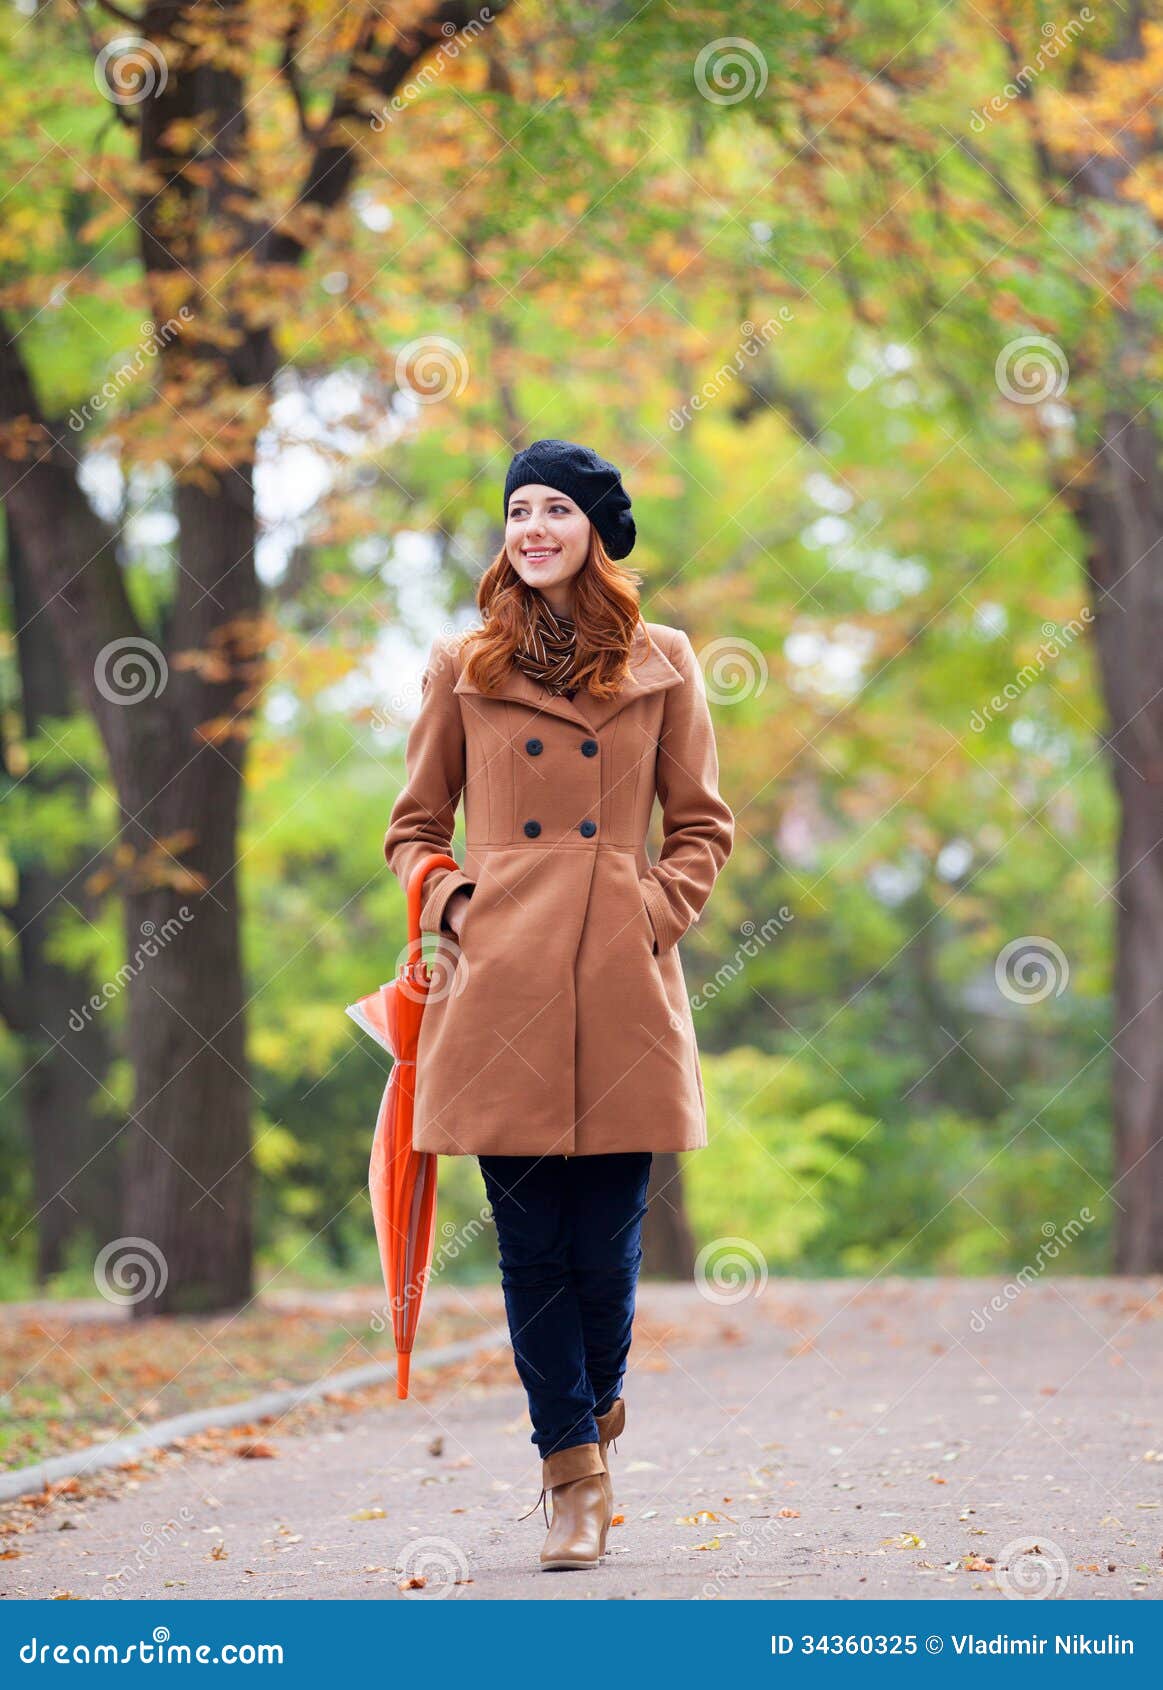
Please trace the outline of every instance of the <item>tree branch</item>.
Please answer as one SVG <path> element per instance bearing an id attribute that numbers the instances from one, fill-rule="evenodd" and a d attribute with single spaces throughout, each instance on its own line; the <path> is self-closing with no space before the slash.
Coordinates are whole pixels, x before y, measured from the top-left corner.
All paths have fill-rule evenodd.
<path id="1" fill-rule="evenodd" d="M 757 412 L 776 410 L 782 413 L 796 434 L 809 446 L 817 446 L 824 431 L 805 394 L 789 385 L 783 380 L 774 364 L 769 362 L 765 368 L 741 377 L 744 396 L 731 407 L 732 419 L 741 424 L 748 423 Z"/>
<path id="2" fill-rule="evenodd" d="M 318 139 L 317 132 L 309 122 L 305 91 L 299 75 L 297 57 L 302 35 L 304 20 L 302 6 L 296 6 L 287 27 L 284 37 L 280 71 L 288 87 L 296 110 L 300 135 L 305 141 L 314 142 Z"/>
<path id="3" fill-rule="evenodd" d="M 314 225 L 309 213 L 327 212 L 343 201 L 357 168 L 357 145 L 344 133 L 347 127 L 368 128 L 376 105 L 391 99 L 437 42 L 449 43 L 454 36 L 480 20 L 479 10 L 464 0 L 439 0 L 409 34 L 397 34 L 386 49 L 382 46 L 383 20 L 374 10 L 366 21 L 353 48 L 343 80 L 335 96 L 329 116 L 319 129 L 319 140 L 295 202 L 296 226 L 306 211 L 308 226 Z M 269 231 L 262 253 L 264 263 L 293 265 L 301 259 L 307 243 L 295 229 L 284 223 Z M 493 0 L 491 22 L 506 10 L 513 0 Z"/>
<path id="4" fill-rule="evenodd" d="M 113 3 L 113 0 L 96 0 L 97 5 L 105 12 L 119 21 L 129 25 L 136 33 L 140 34 L 143 27 L 143 17 L 129 13 Z M 80 10 L 79 4 L 76 9 Z"/>

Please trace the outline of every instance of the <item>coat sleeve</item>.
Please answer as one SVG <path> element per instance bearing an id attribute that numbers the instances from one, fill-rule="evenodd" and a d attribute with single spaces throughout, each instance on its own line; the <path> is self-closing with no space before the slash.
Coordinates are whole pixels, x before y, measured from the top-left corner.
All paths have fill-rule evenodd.
<path id="1" fill-rule="evenodd" d="M 639 882 L 655 937 L 655 954 L 668 952 L 698 918 L 733 847 L 735 826 L 733 814 L 719 793 L 717 752 L 702 672 L 688 636 L 680 630 L 668 656 L 683 675 L 683 684 L 668 688 L 657 759 L 656 790 L 663 809 L 664 838 L 658 861 Z"/>
<path id="2" fill-rule="evenodd" d="M 420 710 L 409 732 L 405 751 L 406 781 L 393 806 L 384 842 L 384 855 L 391 870 L 399 879 L 406 895 L 410 874 L 419 862 L 432 853 L 450 853 L 457 806 L 465 783 L 465 748 L 462 717 L 454 689 L 457 673 L 453 655 L 442 638 L 433 643 L 422 678 Z M 472 891 L 475 881 L 458 870 L 432 870 L 425 878 L 420 924 L 423 933 L 451 932 L 442 925 L 446 905 L 457 890 Z"/>

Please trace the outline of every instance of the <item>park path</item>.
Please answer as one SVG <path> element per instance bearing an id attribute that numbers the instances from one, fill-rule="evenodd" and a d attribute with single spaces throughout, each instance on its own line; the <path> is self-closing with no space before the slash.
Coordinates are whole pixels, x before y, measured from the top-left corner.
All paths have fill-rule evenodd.
<path id="1" fill-rule="evenodd" d="M 601 1569 L 544 1575 L 536 1567 L 544 1529 L 540 1511 L 519 1522 L 541 1488 L 523 1397 L 507 1350 L 420 1380 L 406 1404 L 379 1389 L 257 1431 L 268 1454 L 242 1460 L 239 1436 L 165 1457 L 155 1467 L 117 1476 L 105 1494 L 64 1495 L 5 1545 L 0 1591 L 5 1597 L 246 1598 L 478 1599 L 483 1598 L 959 1598 L 1001 1601 L 1013 1590 L 1088 1598 L 1159 1598 L 1163 1585 L 1163 1280 L 1053 1279 L 1006 1298 L 1000 1280 L 769 1281 L 760 1294 L 716 1305 L 690 1286 L 643 1284 L 626 1394 L 629 1426 L 611 1459 L 620 1516 Z M 502 1318 L 497 1294 L 478 1297 L 483 1324 Z"/>

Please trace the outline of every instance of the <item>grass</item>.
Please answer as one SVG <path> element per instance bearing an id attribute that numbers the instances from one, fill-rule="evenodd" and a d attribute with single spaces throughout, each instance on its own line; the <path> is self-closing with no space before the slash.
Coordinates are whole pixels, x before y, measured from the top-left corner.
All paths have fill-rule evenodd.
<path id="1" fill-rule="evenodd" d="M 382 1288 L 299 1306 L 254 1305 L 235 1315 L 167 1317 L 130 1321 L 103 1315 L 80 1319 L 42 1309 L 37 1315 L 0 1317 L 0 1469 L 7 1470 L 147 1428 L 153 1423 L 194 1409 L 249 1399 L 263 1392 L 300 1384 L 372 1362 L 395 1360 L 391 1335 L 373 1329 L 372 1318 L 383 1303 Z M 464 1300 L 430 1298 L 423 1314 L 418 1348 L 428 1349 L 480 1331 L 483 1319 Z"/>

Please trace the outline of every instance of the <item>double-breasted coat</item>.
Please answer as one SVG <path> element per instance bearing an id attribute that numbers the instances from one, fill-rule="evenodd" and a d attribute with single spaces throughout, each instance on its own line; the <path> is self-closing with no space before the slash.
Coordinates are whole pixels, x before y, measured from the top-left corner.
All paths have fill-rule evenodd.
<path id="1" fill-rule="evenodd" d="M 444 1154 L 523 1155 L 689 1150 L 707 1143 L 705 1101 L 692 1015 L 676 944 L 701 912 L 734 843 L 734 817 L 718 791 L 717 753 L 702 674 L 687 634 L 667 625 L 638 623 L 627 677 L 616 697 L 598 701 L 583 688 L 571 700 L 550 693 L 513 664 L 498 692 L 483 693 L 467 679 L 457 637 L 436 639 L 423 677 L 420 708 L 406 745 L 406 782 L 393 807 L 384 845 L 387 862 L 406 889 L 411 869 L 429 853 L 450 851 L 458 800 L 464 794 L 464 870 L 433 870 L 425 879 L 420 930 L 440 935 L 445 907 L 457 889 L 472 889 L 458 941 L 445 932 L 439 946 L 449 972 L 428 998 L 418 1050 L 413 1142 L 416 1149 Z M 661 804 L 664 835 L 657 862 L 651 864 L 646 843 L 656 796 Z"/>

